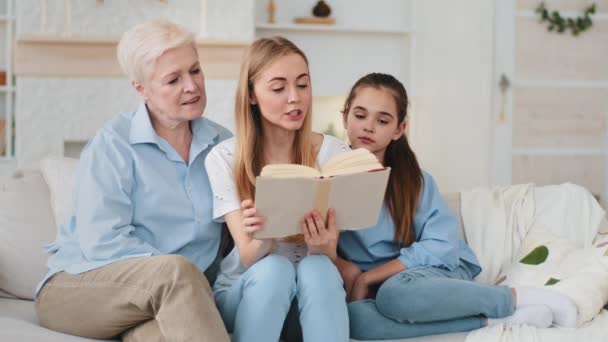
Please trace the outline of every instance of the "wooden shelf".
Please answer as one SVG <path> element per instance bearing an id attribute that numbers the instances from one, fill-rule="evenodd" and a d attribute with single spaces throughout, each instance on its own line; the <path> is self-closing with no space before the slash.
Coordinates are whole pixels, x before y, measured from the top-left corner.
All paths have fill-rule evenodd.
<path id="1" fill-rule="evenodd" d="M 17 42 L 30 43 L 45 43 L 68 44 L 90 44 L 94 45 L 99 44 L 118 44 L 120 38 L 112 36 L 79 36 L 73 35 L 69 36 L 53 35 L 25 35 L 17 37 Z M 196 43 L 199 46 L 241 46 L 249 44 L 249 41 L 231 40 L 216 40 L 197 38 Z"/>
<path id="2" fill-rule="evenodd" d="M 371 28 L 352 27 L 348 26 L 334 25 L 308 24 L 297 24 L 285 23 L 277 24 L 259 23 L 255 25 L 257 30 L 297 31 L 323 31 L 328 32 L 351 33 L 390 34 L 410 34 L 414 32 L 409 29 L 393 29 Z"/>
<path id="3" fill-rule="evenodd" d="M 15 56 L 14 61 L 15 75 L 22 76 L 45 76 L 68 77 L 88 76 L 99 77 L 115 77 L 124 76 L 116 60 L 116 47 L 120 38 L 114 37 L 91 36 L 87 37 L 77 36 L 68 36 L 35 35 L 17 37 L 15 47 Z M 250 41 L 215 40 L 200 39 L 196 43 L 200 58 L 206 77 L 210 79 L 237 79 L 241 61 L 245 48 L 249 45 Z"/>

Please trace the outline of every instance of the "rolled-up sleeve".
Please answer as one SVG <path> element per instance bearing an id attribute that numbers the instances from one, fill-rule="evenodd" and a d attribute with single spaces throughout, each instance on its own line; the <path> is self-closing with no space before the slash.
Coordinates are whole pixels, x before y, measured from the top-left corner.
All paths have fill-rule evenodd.
<path id="1" fill-rule="evenodd" d="M 428 173 L 424 173 L 424 179 L 423 191 L 419 200 L 414 220 L 414 227 L 416 235 L 416 241 L 408 247 L 401 248 L 398 260 L 408 268 L 412 268 L 420 266 L 431 266 L 444 268 L 450 270 L 455 269 L 459 264 L 458 243 L 459 245 L 458 228 L 458 224 L 455 218 L 444 199 L 443 199 L 433 178 Z"/>
<path id="2" fill-rule="evenodd" d="M 117 258 L 157 255 L 162 254 L 159 250 L 132 234 L 135 228 L 132 224 L 133 214 L 133 206 L 131 195 L 135 182 L 132 156 L 128 151 L 128 144 L 110 133 L 106 132 L 95 137 L 87 147 L 81 157 L 74 201 L 74 218 L 78 227 L 78 237 L 83 254 L 90 261 L 99 261 Z"/>

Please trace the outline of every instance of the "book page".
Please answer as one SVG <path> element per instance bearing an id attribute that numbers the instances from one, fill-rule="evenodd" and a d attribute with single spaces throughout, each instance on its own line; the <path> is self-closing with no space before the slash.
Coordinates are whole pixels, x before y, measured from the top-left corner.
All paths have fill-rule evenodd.
<path id="1" fill-rule="evenodd" d="M 303 165 L 297 164 L 271 164 L 265 166 L 262 170 L 260 176 L 267 177 L 281 178 L 300 177 L 320 177 L 320 172 L 314 168 Z"/>
<path id="2" fill-rule="evenodd" d="M 336 210 L 336 221 L 338 229 L 343 230 L 352 230 L 366 228 L 373 226 L 377 223 L 384 198 L 386 188 L 390 172 L 390 168 L 386 168 L 382 170 L 331 177 L 332 183 L 329 193 L 328 205 Z"/>
<path id="3" fill-rule="evenodd" d="M 256 189 L 255 206 L 258 210 L 259 214 L 268 217 L 264 225 L 264 230 L 255 234 L 255 238 L 259 239 L 264 238 L 279 238 L 302 233 L 300 222 L 305 214 L 313 210 L 319 182 L 319 178 L 283 178 L 265 177 L 259 176 L 256 180 Z"/>
<path id="4" fill-rule="evenodd" d="M 345 153 L 333 158 L 323 165 L 321 172 L 323 176 L 328 177 L 339 175 L 350 174 L 360 172 L 364 172 L 372 170 L 383 169 L 383 167 L 374 155 L 368 149 L 360 148 L 355 150 Z"/>

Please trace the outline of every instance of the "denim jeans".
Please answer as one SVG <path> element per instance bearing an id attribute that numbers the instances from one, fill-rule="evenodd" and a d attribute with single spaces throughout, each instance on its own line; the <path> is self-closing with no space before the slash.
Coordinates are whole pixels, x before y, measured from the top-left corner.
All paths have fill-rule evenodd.
<path id="1" fill-rule="evenodd" d="M 233 333 L 233 341 L 278 341 L 292 302 L 297 296 L 297 305 L 302 333 L 304 341 L 348 341 L 349 328 L 347 307 L 342 279 L 337 269 L 326 256 L 318 255 L 307 256 L 295 267 L 287 258 L 277 255 L 269 255 L 252 265 L 241 277 L 238 282 L 232 285 L 228 290 L 216 293 L 216 302 L 227 329 Z M 286 331 L 300 328 L 287 326 Z"/>
<path id="2" fill-rule="evenodd" d="M 510 288 L 505 286 L 487 285 L 473 282 L 470 271 L 464 264 L 452 271 L 433 267 L 419 267 L 408 269 L 393 276 L 387 280 L 379 287 L 376 298 L 353 302 L 348 305 L 351 337 L 361 340 L 398 339 L 430 335 L 470 331 L 485 326 L 486 318 L 498 318 L 511 315 L 514 310 L 514 301 Z"/>

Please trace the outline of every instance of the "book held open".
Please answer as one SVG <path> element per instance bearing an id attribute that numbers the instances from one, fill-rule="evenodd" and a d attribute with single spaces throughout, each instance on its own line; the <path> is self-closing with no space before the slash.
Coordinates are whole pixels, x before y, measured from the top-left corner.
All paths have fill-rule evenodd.
<path id="1" fill-rule="evenodd" d="M 267 217 L 263 230 L 255 234 L 255 238 L 280 238 L 303 233 L 300 222 L 306 213 L 316 209 L 325 217 L 329 207 L 336 210 L 336 223 L 339 230 L 351 230 L 369 227 L 376 224 L 382 206 L 390 169 L 382 166 L 371 152 L 361 148 L 343 154 L 331 159 L 319 170 L 306 166 L 295 164 L 281 164 L 267 165 L 256 179 L 255 205 L 259 213 Z"/>

